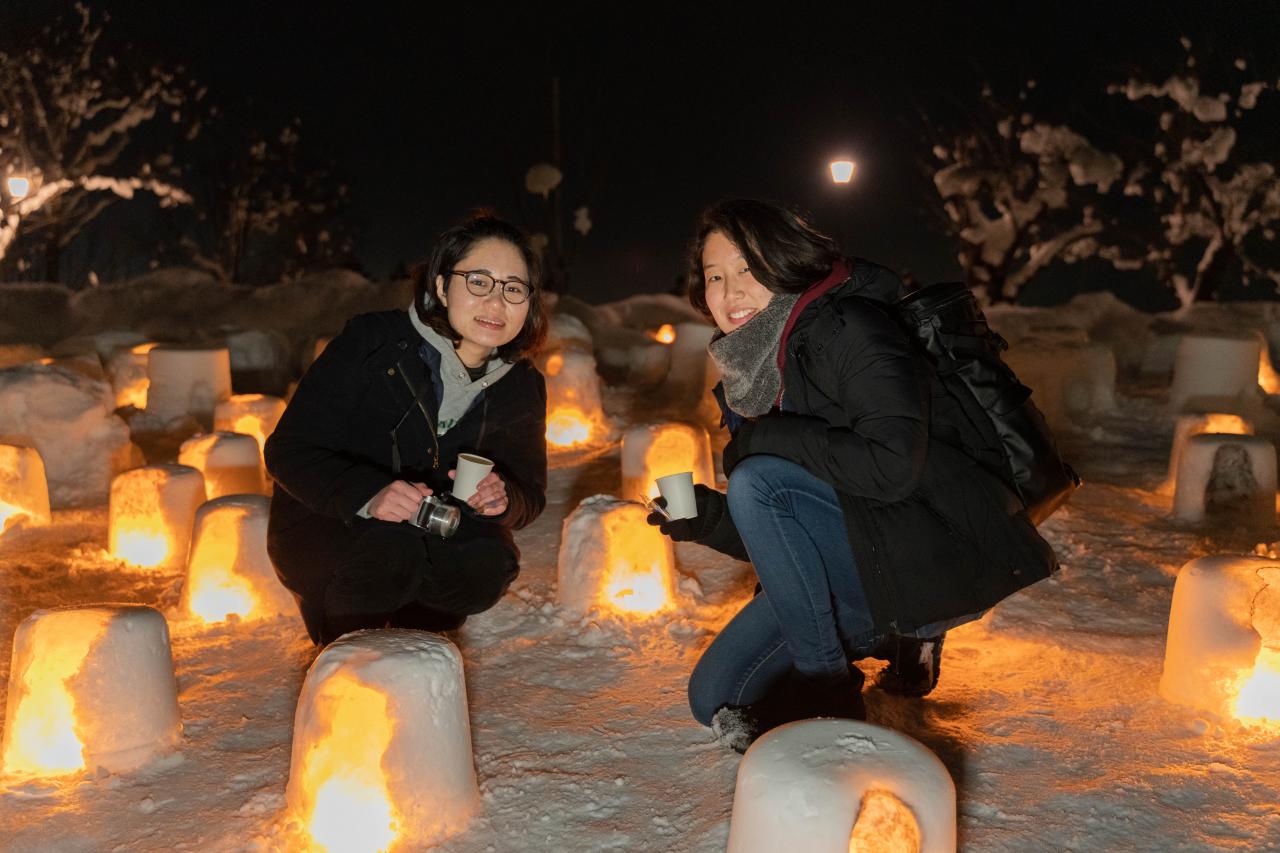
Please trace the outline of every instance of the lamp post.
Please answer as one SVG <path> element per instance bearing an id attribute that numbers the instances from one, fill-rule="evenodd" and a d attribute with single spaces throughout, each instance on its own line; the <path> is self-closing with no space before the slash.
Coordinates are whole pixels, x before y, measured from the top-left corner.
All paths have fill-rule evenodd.
<path id="1" fill-rule="evenodd" d="M 844 159 L 832 161 L 829 165 L 832 181 L 836 184 L 849 184 L 856 173 L 857 169 L 857 165 L 855 161 Z"/>

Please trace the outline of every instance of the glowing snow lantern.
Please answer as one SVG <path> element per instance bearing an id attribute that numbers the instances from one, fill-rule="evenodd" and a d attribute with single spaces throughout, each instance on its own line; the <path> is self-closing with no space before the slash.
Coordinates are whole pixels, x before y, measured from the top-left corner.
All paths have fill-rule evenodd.
<path id="1" fill-rule="evenodd" d="M 657 341 L 664 344 L 672 344 L 676 339 L 676 332 L 674 326 L 670 324 L 663 324 L 655 331 L 650 334 L 653 340 Z"/>
<path id="2" fill-rule="evenodd" d="M 591 354 L 574 349 L 551 352 L 543 359 L 541 368 L 546 379 L 547 393 L 546 437 L 548 444 L 554 449 L 569 449 L 589 445 L 598 440 L 605 431 L 605 422 L 601 404 L 600 383 L 595 360 Z"/>
<path id="3" fill-rule="evenodd" d="M 24 177 L 15 177 L 7 178 L 7 188 L 10 195 L 14 200 L 20 200 L 25 198 L 30 192 L 30 180 Z"/>
<path id="4" fill-rule="evenodd" d="M 838 719 L 816 719 L 789 724 L 766 733 L 749 749 L 738 768 L 727 853 L 766 853 L 795 849 L 800 838 L 804 850 L 827 851 L 954 853 L 956 846 L 956 809 L 954 785 L 946 768 L 931 751 L 907 735 L 868 723 Z"/>
<path id="5" fill-rule="evenodd" d="M 1275 370 L 1270 358 L 1269 352 L 1264 340 L 1260 348 L 1260 356 L 1258 376 L 1258 385 L 1268 394 L 1280 394 L 1280 375 Z"/>
<path id="6" fill-rule="evenodd" d="M 108 359 L 107 369 L 116 397 L 115 403 L 117 408 L 131 406 L 139 410 L 146 409 L 149 386 L 148 371 L 149 351 L 159 345 L 155 343 L 142 343 L 117 351 Z"/>
<path id="7" fill-rule="evenodd" d="M 694 482 L 711 486 L 715 483 L 710 444 L 706 431 L 699 427 L 682 423 L 663 423 L 633 428 L 623 436 L 621 452 L 622 496 L 630 499 L 638 496 L 657 497 L 659 493 L 655 482 L 657 478 L 684 471 L 692 471 Z"/>
<path id="8" fill-rule="evenodd" d="M 106 605 L 37 611 L 21 623 L 15 633 L 3 743 L 3 770 L 21 775 L 54 776 L 101 768 L 113 773 L 129 771 L 179 744 L 181 727 L 167 625 L 161 613 L 149 607 L 129 605 Z"/>
<path id="9" fill-rule="evenodd" d="M 259 445 L 254 436 L 228 432 L 216 432 L 191 437 L 180 446 L 179 461 L 203 472 L 208 499 L 230 494 L 260 494 L 264 493 L 263 465 Z"/>
<path id="10" fill-rule="evenodd" d="M 585 613 L 594 607 L 629 615 L 650 615 L 670 608 L 674 600 L 674 560 L 672 544 L 658 529 L 646 524 L 647 511 L 639 504 L 605 495 L 597 495 L 584 500 L 564 521 L 558 561 L 558 594 L 561 605 L 574 612 Z"/>
<path id="11" fill-rule="evenodd" d="M 224 346 L 186 346 L 163 344 L 152 349 L 148 354 L 148 389 L 147 412 L 162 419 L 171 419 L 190 415 L 196 417 L 205 427 L 210 426 L 216 405 L 231 396 L 230 351 Z"/>
<path id="12" fill-rule="evenodd" d="M 48 488 L 44 464 L 39 452 L 34 448 L 0 445 L 0 536 L 10 524 L 25 519 L 28 524 L 46 525 L 51 522 Z"/>
<path id="13" fill-rule="evenodd" d="M 1173 411 L 1235 410 L 1251 392 L 1256 392 L 1263 349 L 1260 336 L 1255 332 L 1215 332 L 1185 334 L 1177 344 L 1169 405 Z"/>
<path id="14" fill-rule="evenodd" d="M 217 405 L 214 415 L 214 430 L 219 431 L 251 435 L 258 441 L 260 452 L 265 445 L 266 440 L 274 430 L 285 409 L 285 401 L 277 397 L 260 394 L 243 394 L 233 396 Z"/>
<path id="15" fill-rule="evenodd" d="M 857 167 L 855 162 L 850 160 L 837 160 L 831 162 L 829 166 L 830 171 L 833 182 L 837 184 L 847 184 L 851 181 L 855 174 Z"/>
<path id="16" fill-rule="evenodd" d="M 1220 556 L 1201 557 L 1184 565 L 1177 576 L 1170 613 L 1164 667 L 1158 690 L 1165 699 L 1226 718 L 1234 718 L 1251 724 L 1272 726 L 1280 734 L 1280 561 L 1259 556 Z"/>
<path id="17" fill-rule="evenodd" d="M 1250 525 L 1269 526 L 1275 522 L 1275 499 L 1277 488 L 1276 450 L 1269 440 L 1258 436 L 1203 433 L 1188 438 L 1178 462 L 1173 502 L 1173 516 L 1182 521 L 1198 523 L 1213 515 L 1229 516 L 1231 521 Z"/>
<path id="18" fill-rule="evenodd" d="M 222 622 L 233 616 L 242 620 L 272 618 L 295 612 L 293 600 L 276 576 L 266 548 L 269 499 L 259 495 L 230 495 L 212 500 L 202 505 L 196 513 L 187 578 L 183 593 L 184 610 L 206 623 Z"/>
<path id="19" fill-rule="evenodd" d="M 463 830 L 481 803 L 473 762 L 461 655 L 453 645 L 440 636 L 420 631 L 390 629 L 354 632 L 329 645 L 313 663 L 306 677 L 296 712 L 290 774 L 286 795 L 289 812 L 300 820 L 315 847 L 332 851 L 381 851 L 399 842 L 413 843 L 416 849 L 434 844 Z"/>
<path id="20" fill-rule="evenodd" d="M 1222 413 L 1207 413 L 1205 414 L 1188 414 L 1177 416 L 1168 472 L 1168 484 L 1171 488 L 1176 480 L 1179 463 L 1187 442 L 1193 436 L 1203 434 L 1222 434 L 1251 435 L 1255 432 L 1252 423 L 1238 415 Z"/>
<path id="21" fill-rule="evenodd" d="M 117 475 L 111 483 L 109 505 L 109 550 L 112 556 L 136 566 L 147 568 L 180 568 L 186 562 L 193 521 L 198 508 L 206 499 L 204 480 L 199 470 L 185 465 L 164 464 L 135 468 Z"/>

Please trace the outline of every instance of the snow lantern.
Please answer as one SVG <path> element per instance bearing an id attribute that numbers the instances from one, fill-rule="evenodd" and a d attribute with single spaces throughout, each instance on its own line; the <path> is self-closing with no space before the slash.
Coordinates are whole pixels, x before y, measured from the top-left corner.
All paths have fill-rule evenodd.
<path id="1" fill-rule="evenodd" d="M 647 510 L 640 504 L 606 495 L 597 495 L 586 499 L 564 520 L 558 560 L 558 593 L 560 604 L 571 611 L 585 613 L 596 607 L 618 614 L 646 616 L 671 608 L 674 598 L 674 557 L 672 543 L 658 529 L 646 523 Z"/>
<path id="2" fill-rule="evenodd" d="M 929 749 L 904 734 L 868 723 L 841 719 L 814 719 L 789 724 L 768 732 L 752 745 L 738 768 L 727 853 L 763 853 L 799 849 L 821 853 L 915 851 L 922 853 L 954 853 L 956 846 L 956 805 L 954 784 L 945 766 Z"/>
<path id="3" fill-rule="evenodd" d="M 42 525 L 51 523 L 49 494 L 44 464 L 39 452 L 34 448 L 0 445 L 0 536 L 10 524 L 24 518 L 30 524 Z"/>
<path id="4" fill-rule="evenodd" d="M 139 410 L 146 410 L 149 386 L 148 371 L 149 352 L 156 347 L 157 343 L 149 342 L 121 348 L 108 358 L 106 367 L 115 396 L 115 404 L 117 408 L 131 406 Z"/>
<path id="5" fill-rule="evenodd" d="M 1258 375 L 1258 384 L 1266 394 L 1280 394 L 1280 376 L 1275 369 L 1270 356 L 1268 344 L 1266 338 L 1259 333 L 1260 343 L 1260 357 Z"/>
<path id="6" fill-rule="evenodd" d="M 1276 451 L 1270 441 L 1258 436 L 1205 433 L 1188 438 L 1178 462 L 1173 503 L 1173 515 L 1179 520 L 1199 523 L 1210 515 L 1223 516 L 1247 525 L 1269 526 L 1274 523 L 1277 484 Z"/>
<path id="7" fill-rule="evenodd" d="M 204 479 L 199 470 L 185 465 L 162 464 L 139 467 L 119 474 L 112 480 L 109 502 L 109 551 L 113 557 L 139 567 L 172 569 L 183 567 L 187 558 L 192 526 L 198 507 L 206 500 Z"/>
<path id="8" fill-rule="evenodd" d="M 183 593 L 183 610 L 206 623 L 222 622 L 233 616 L 243 620 L 272 618 L 296 612 L 293 599 L 277 578 L 267 551 L 268 497 L 238 494 L 216 498 L 201 505 L 196 513 L 187 577 Z"/>
<path id="9" fill-rule="evenodd" d="M 226 346 L 209 346 L 161 344 L 148 353 L 148 385 L 147 414 L 166 420 L 191 415 L 210 426 L 217 403 L 231 396 L 230 354 Z"/>
<path id="10" fill-rule="evenodd" d="M 578 349 L 567 349 L 549 353 L 541 362 L 541 369 L 546 379 L 547 396 L 546 437 L 549 447 L 553 449 L 569 449 L 595 444 L 602 438 L 607 429 L 601 403 L 600 381 L 594 356 Z"/>
<path id="11" fill-rule="evenodd" d="M 1014 344 L 1005 355 L 1005 359 L 1023 384 L 1032 389 L 1035 403 L 1052 425 L 1061 425 L 1073 419 L 1078 420 L 1089 415 L 1114 410 L 1115 404 L 1116 363 L 1112 350 L 1105 345 L 1082 340 L 1056 339 L 1042 340 L 1041 335 L 1051 334 L 1051 330 L 1036 330 L 1031 337 Z M 1073 327 L 1069 332 L 1081 332 Z"/>
<path id="12" fill-rule="evenodd" d="M 473 762 L 462 661 L 458 650 L 443 637 L 419 630 L 385 629 L 350 633 L 328 646 L 315 660 L 307 674 L 296 711 L 290 773 L 286 795 L 289 812 L 301 822 L 314 845 L 326 850 L 383 851 L 399 841 L 414 843 L 414 849 L 433 844 L 464 829 L 481 803 Z"/>
<path id="13" fill-rule="evenodd" d="M 177 746 L 182 733 L 167 622 L 157 609 L 138 605 L 102 605 L 38 610 L 20 624 L 14 638 L 3 743 L 3 770 L 21 775 L 54 776 L 101 768 L 112 773 L 126 772 Z"/>
<path id="14" fill-rule="evenodd" d="M 1174 412 L 1234 409 L 1245 396 L 1256 389 L 1263 350 L 1260 338 L 1255 332 L 1206 332 L 1185 334 L 1179 342 L 1175 354 L 1173 378 L 1170 394 L 1170 407 Z"/>
<path id="15" fill-rule="evenodd" d="M 1177 416 L 1168 472 L 1168 482 L 1170 486 L 1176 481 L 1178 466 L 1187 442 L 1192 436 L 1206 433 L 1221 434 L 1252 435 L 1254 431 L 1252 423 L 1239 415 L 1223 413 L 1207 413 L 1203 414 L 1185 414 Z"/>
<path id="16" fill-rule="evenodd" d="M 649 333 L 650 337 L 654 340 L 664 344 L 671 344 L 675 342 L 676 338 L 676 332 L 673 324 L 663 324 L 656 330 Z"/>
<path id="17" fill-rule="evenodd" d="M 214 430 L 222 432 L 239 433 L 253 436 L 257 440 L 261 454 L 266 440 L 274 430 L 286 407 L 285 401 L 277 397 L 261 394 L 241 394 L 233 396 L 217 405 L 214 414 Z"/>
<path id="18" fill-rule="evenodd" d="M 1258 556 L 1215 555 L 1191 560 L 1178 573 L 1171 606 L 1163 671 L 1158 690 L 1165 699 L 1223 717 L 1280 728 L 1280 561 Z"/>
<path id="19" fill-rule="evenodd" d="M 659 477 L 692 470 L 694 482 L 714 487 L 715 479 L 709 438 L 705 430 L 700 427 L 684 423 L 662 423 L 633 428 L 624 434 L 621 447 L 622 496 L 629 499 L 643 496 L 655 498 L 659 493 L 655 480 Z"/>
<path id="20" fill-rule="evenodd" d="M 696 407 L 708 394 L 718 377 L 707 348 L 715 331 L 714 327 L 704 323 L 685 322 L 675 325 L 675 338 L 671 345 L 671 364 L 666 383 L 666 395 L 679 404 L 688 407 Z"/>
<path id="21" fill-rule="evenodd" d="M 208 499 L 230 494 L 261 494 L 265 492 L 262 457 L 258 442 L 254 436 L 230 432 L 215 432 L 195 436 L 183 442 L 179 452 L 179 463 L 195 468 L 203 473 Z"/>

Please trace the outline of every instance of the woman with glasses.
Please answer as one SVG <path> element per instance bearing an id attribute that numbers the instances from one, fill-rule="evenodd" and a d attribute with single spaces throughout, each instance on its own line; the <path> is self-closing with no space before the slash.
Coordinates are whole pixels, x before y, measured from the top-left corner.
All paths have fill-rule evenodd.
<path id="1" fill-rule="evenodd" d="M 510 532 L 531 523 L 545 507 L 545 381 L 529 360 L 547 331 L 538 259 L 526 236 L 514 226 L 486 213 L 449 229 L 440 236 L 427 262 L 414 270 L 414 300 L 407 309 L 354 316 L 304 375 L 265 450 L 266 465 L 275 482 L 267 547 L 282 582 L 294 594 L 312 641 L 322 645 L 353 629 L 392 626 L 444 631 L 495 605 L 517 573 L 519 554 Z M 451 537 L 414 523 L 427 495 L 438 499 L 449 491 L 459 453 L 475 453 L 496 463 L 461 508 L 461 522 Z"/>

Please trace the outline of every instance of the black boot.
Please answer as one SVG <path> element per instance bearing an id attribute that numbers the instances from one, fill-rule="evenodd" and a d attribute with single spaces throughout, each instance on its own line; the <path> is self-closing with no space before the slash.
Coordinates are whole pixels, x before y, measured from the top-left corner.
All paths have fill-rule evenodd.
<path id="1" fill-rule="evenodd" d="M 923 697 L 932 691 L 938 683 L 942 650 L 945 634 L 930 638 L 901 637 L 889 635 L 870 656 L 886 660 L 890 663 L 877 677 L 876 686 L 885 692 L 897 695 Z"/>
<path id="2" fill-rule="evenodd" d="M 754 702 L 742 706 L 723 705 L 713 717 L 712 728 L 718 740 L 741 754 L 760 736 L 772 729 L 790 722 L 817 717 L 833 717 L 865 721 L 866 713 L 861 694 L 863 675 L 855 666 L 848 673 L 826 678 L 811 678 L 793 670 L 772 686 L 764 696 Z"/>

